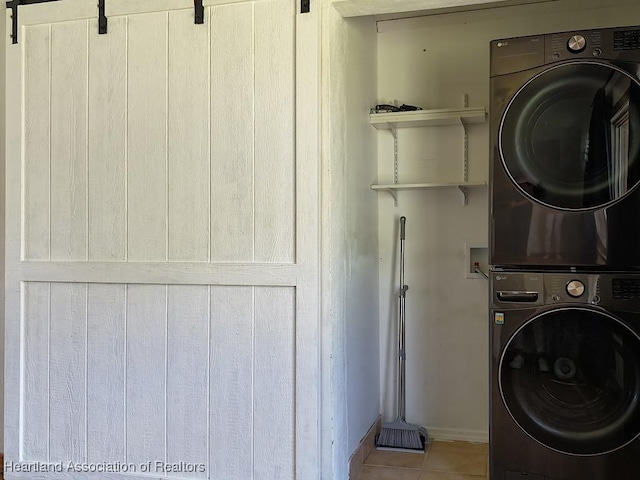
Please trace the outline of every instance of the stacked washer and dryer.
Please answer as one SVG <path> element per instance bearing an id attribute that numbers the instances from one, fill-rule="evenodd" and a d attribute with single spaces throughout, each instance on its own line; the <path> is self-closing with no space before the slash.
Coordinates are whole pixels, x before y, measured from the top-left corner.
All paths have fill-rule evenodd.
<path id="1" fill-rule="evenodd" d="M 491 46 L 491 85 L 490 260 L 490 480 L 638 480 L 640 474 L 640 26 L 541 35 L 492 41 Z"/>

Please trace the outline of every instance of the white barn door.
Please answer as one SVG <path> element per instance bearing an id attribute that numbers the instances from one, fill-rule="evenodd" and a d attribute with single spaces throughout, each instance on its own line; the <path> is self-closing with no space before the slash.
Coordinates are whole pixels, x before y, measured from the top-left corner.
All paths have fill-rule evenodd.
<path id="1" fill-rule="evenodd" d="M 6 400 L 5 439 L 6 478 L 77 478 L 132 479 L 137 478 L 306 480 L 320 477 L 319 359 L 318 60 L 318 12 L 299 13 L 300 4 L 291 0 L 205 1 L 205 24 L 195 25 L 193 0 L 107 0 L 108 34 L 99 35 L 96 1 L 64 0 L 19 7 L 18 43 L 7 46 Z"/>

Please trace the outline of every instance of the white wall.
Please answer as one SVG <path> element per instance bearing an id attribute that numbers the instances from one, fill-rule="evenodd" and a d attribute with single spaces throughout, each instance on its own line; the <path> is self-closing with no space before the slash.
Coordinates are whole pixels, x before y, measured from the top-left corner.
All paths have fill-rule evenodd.
<path id="1" fill-rule="evenodd" d="M 5 208 L 4 191 L 5 137 L 5 63 L 6 21 L 0 21 L 0 412 L 4 412 L 4 290 L 4 212 Z M 0 451 L 4 452 L 4 415 L 0 415 Z"/>
<path id="2" fill-rule="evenodd" d="M 332 417 L 332 433 L 322 441 L 331 443 L 332 458 L 323 464 L 323 477 L 327 479 L 346 479 L 348 475 L 348 459 L 380 413 L 379 396 L 379 357 L 378 274 L 378 238 L 377 201 L 370 187 L 377 175 L 377 144 L 375 132 L 368 123 L 368 110 L 374 104 L 376 95 L 376 28 L 373 19 L 344 19 L 326 2 L 323 14 L 323 57 L 322 62 L 323 132 L 323 291 L 327 293 L 323 302 L 323 320 L 330 323 L 325 328 L 325 350 L 330 344 L 330 355 L 325 355 L 324 378 L 331 378 L 330 384 L 323 385 L 323 415 Z"/>
<path id="3" fill-rule="evenodd" d="M 347 54 L 352 60 L 348 63 L 346 73 L 346 116 L 347 120 L 346 141 L 345 177 L 347 184 L 344 209 L 346 224 L 347 255 L 346 260 L 346 334 L 348 438 L 348 451 L 352 453 L 362 438 L 380 414 L 379 393 L 379 322 L 378 299 L 378 202 L 369 186 L 377 179 L 377 145 L 375 132 L 367 120 L 368 112 L 376 99 L 376 49 L 376 30 L 374 21 L 365 18 L 347 20 L 348 35 Z"/>
<path id="4" fill-rule="evenodd" d="M 345 227 L 342 214 L 344 206 L 344 183 L 345 141 L 343 137 L 346 119 L 344 114 L 346 53 L 344 48 L 347 32 L 345 23 L 328 2 L 323 2 L 322 55 L 322 211 L 322 319 L 323 323 L 322 406 L 322 417 L 331 419 L 331 432 L 323 432 L 323 449 L 332 453 L 330 457 L 323 457 L 322 473 L 324 480 L 347 478 L 348 472 L 346 392 L 345 308 L 344 304 L 346 273 L 344 266 L 346 246 L 344 241 Z"/>
<path id="5" fill-rule="evenodd" d="M 488 439 L 488 361 L 487 282 L 464 278 L 464 242 L 487 242 L 487 190 L 472 189 L 467 207 L 462 206 L 461 193 L 454 189 L 399 193 L 399 208 L 394 208 L 392 199 L 384 193 L 379 197 L 380 251 L 381 372 L 382 406 L 387 420 L 395 413 L 394 377 L 395 329 L 397 302 L 397 263 L 395 255 L 398 216 L 407 215 L 407 253 L 406 282 L 409 286 L 407 301 L 407 420 L 427 426 L 433 436 L 447 438 Z M 617 0 L 618 7 L 601 7 L 597 1 L 562 0 L 557 2 L 382 22 L 378 22 L 378 101 L 415 104 L 427 108 L 461 107 L 464 93 L 469 93 L 470 106 L 489 106 L 489 43 L 492 39 L 566 30 L 640 24 L 640 7 L 635 0 Z M 442 127 L 427 129 L 399 130 L 400 183 L 461 180 L 461 127 Z M 489 124 L 469 127 L 469 181 L 486 181 L 488 174 L 489 150 Z M 389 133 L 382 131 L 379 135 L 379 174 L 381 183 L 392 182 L 393 141 Z"/>

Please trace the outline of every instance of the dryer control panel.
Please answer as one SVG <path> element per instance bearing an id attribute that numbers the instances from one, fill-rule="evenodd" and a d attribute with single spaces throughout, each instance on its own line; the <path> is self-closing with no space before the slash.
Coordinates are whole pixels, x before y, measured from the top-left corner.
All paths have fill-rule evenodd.
<path id="1" fill-rule="evenodd" d="M 601 31 L 597 30 L 596 31 L 580 32 L 571 32 L 567 33 L 550 35 L 550 41 L 546 45 L 548 49 L 547 59 L 556 60 L 566 59 L 574 57 L 598 57 L 602 54 L 603 40 L 603 36 Z"/>
<path id="2" fill-rule="evenodd" d="M 599 59 L 608 60 L 637 61 L 640 57 L 640 27 L 624 27 L 607 29 L 575 31 L 545 35 L 545 62 L 549 63 L 566 60 L 577 59 Z"/>
<path id="3" fill-rule="evenodd" d="M 640 26 L 629 26 L 625 27 L 574 31 L 493 40 L 490 45 L 491 53 L 491 77 L 507 74 L 568 60 L 617 61 L 635 63 L 640 63 Z"/>
<path id="4" fill-rule="evenodd" d="M 612 295 L 614 299 L 633 300 L 640 299 L 640 278 L 612 278 Z"/>
<path id="5" fill-rule="evenodd" d="M 632 30 L 622 30 L 613 32 L 613 47 L 614 51 L 629 50 L 635 50 L 640 49 L 640 29 L 634 29 Z"/>

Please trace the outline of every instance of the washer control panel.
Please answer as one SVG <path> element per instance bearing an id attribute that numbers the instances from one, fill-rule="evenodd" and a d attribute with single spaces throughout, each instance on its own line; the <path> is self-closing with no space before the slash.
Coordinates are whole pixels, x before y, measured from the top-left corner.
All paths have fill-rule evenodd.
<path id="1" fill-rule="evenodd" d="M 493 270 L 490 276 L 490 285 L 493 305 L 504 309 L 563 304 L 580 304 L 596 306 L 606 308 L 618 308 L 629 311 L 640 311 L 640 272 L 633 273 L 559 272 L 535 272 L 503 271 Z"/>

